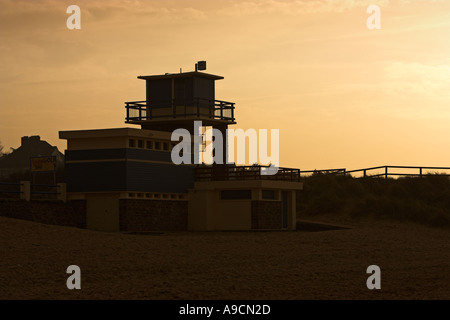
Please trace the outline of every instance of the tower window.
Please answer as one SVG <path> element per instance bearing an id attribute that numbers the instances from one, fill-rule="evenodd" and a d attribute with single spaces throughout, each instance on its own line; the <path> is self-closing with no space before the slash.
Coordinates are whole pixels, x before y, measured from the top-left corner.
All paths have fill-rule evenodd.
<path id="1" fill-rule="evenodd" d="M 169 144 L 166 142 L 164 142 L 163 145 L 163 150 L 165 151 L 169 151 Z"/>
<path id="2" fill-rule="evenodd" d="M 153 149 L 153 141 L 146 141 L 146 148 L 149 149 Z"/>
<path id="3" fill-rule="evenodd" d="M 144 144 L 143 140 L 138 140 L 138 148 L 144 148 Z"/>
<path id="4" fill-rule="evenodd" d="M 156 141 L 154 144 L 156 150 L 161 150 L 161 142 Z"/>
<path id="5" fill-rule="evenodd" d="M 129 146 L 130 148 L 134 148 L 135 146 L 135 140 L 133 139 L 129 139 Z"/>

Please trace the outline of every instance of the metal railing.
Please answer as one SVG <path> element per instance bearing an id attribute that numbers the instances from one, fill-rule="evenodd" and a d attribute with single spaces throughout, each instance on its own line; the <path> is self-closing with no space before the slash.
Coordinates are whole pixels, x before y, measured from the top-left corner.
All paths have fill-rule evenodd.
<path id="1" fill-rule="evenodd" d="M 284 168 L 278 168 L 278 172 L 273 175 L 267 175 L 261 174 L 261 168 L 268 168 L 264 166 L 233 166 L 219 165 L 215 166 L 200 167 L 197 167 L 195 171 L 195 181 L 217 181 L 240 180 L 270 180 L 289 181 L 296 182 L 300 181 L 300 169 Z"/>
<path id="2" fill-rule="evenodd" d="M 23 194 L 22 188 L 23 184 L 19 182 L 18 183 L 12 182 L 0 182 L 0 197 L 5 198 L 20 198 L 21 194 Z"/>
<path id="3" fill-rule="evenodd" d="M 60 185 L 46 184 L 31 184 L 30 187 L 30 194 L 32 199 L 56 199 L 60 193 Z"/>
<path id="4" fill-rule="evenodd" d="M 348 175 L 356 178 L 363 177 L 382 177 L 386 178 L 391 177 L 422 177 L 428 174 L 432 173 L 436 173 L 445 176 L 450 176 L 450 167 L 437 167 L 415 166 L 378 166 L 376 167 L 372 167 L 360 169 L 352 170 L 346 170 L 345 168 L 333 169 L 311 170 L 300 171 L 300 175 L 323 174 L 339 174 Z M 413 170 L 416 172 L 404 172 L 407 170 Z M 394 173 L 392 169 L 396 170 Z"/>
<path id="5" fill-rule="evenodd" d="M 353 170 L 347 171 L 343 174 L 349 174 L 362 173 L 362 177 L 382 177 L 387 178 L 391 176 L 399 176 L 408 177 L 406 176 L 415 177 L 422 177 L 427 174 L 434 173 L 438 173 L 445 176 L 450 176 L 450 173 L 445 173 L 442 171 L 450 171 L 450 167 L 435 167 L 413 166 L 379 166 L 375 167 Z M 403 170 L 405 169 L 409 170 L 413 169 L 418 171 L 416 172 L 393 172 L 388 169 L 399 169 Z M 382 170 L 381 174 L 377 172 L 371 174 L 369 173 L 376 171 L 380 171 L 378 170 Z M 430 170 L 436 170 L 431 172 Z"/>
<path id="6" fill-rule="evenodd" d="M 0 182 L 0 198 L 15 199 L 20 199 L 28 201 L 33 200 L 61 200 L 66 201 L 66 187 L 65 183 L 51 184 L 40 184 L 32 183 L 29 181 L 22 181 L 20 182 Z"/>
<path id="7" fill-rule="evenodd" d="M 206 117 L 210 119 L 227 121 L 231 122 L 235 122 L 234 111 L 234 103 L 225 101 L 196 98 L 186 100 L 178 100 L 178 99 L 159 101 L 139 101 L 125 102 L 126 114 L 126 122 L 129 123 L 139 122 L 158 119 L 195 117 Z"/>
<path id="8" fill-rule="evenodd" d="M 345 174 L 346 170 L 345 168 L 341 168 L 337 169 L 330 169 L 312 170 L 300 170 L 300 174 L 302 175 L 321 174 Z"/>

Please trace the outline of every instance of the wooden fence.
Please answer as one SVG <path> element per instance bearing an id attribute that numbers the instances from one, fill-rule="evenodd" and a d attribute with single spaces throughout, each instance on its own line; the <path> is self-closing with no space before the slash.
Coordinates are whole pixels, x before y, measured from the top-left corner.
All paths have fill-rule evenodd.
<path id="1" fill-rule="evenodd" d="M 372 167 L 360 169 L 352 170 L 347 170 L 344 168 L 336 169 L 314 170 L 307 170 L 305 171 L 301 170 L 300 173 L 302 176 L 314 174 L 338 174 L 349 175 L 356 178 L 363 177 L 382 177 L 386 178 L 391 177 L 422 177 L 428 174 L 439 174 L 445 176 L 450 176 L 450 167 L 436 167 L 414 166 L 378 166 L 376 167 Z"/>

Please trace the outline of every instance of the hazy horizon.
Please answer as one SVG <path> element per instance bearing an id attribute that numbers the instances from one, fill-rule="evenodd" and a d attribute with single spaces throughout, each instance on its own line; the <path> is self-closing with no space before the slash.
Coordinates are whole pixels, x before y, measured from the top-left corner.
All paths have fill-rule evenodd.
<path id="1" fill-rule="evenodd" d="M 365 0 L 317 1 L 248 0 L 182 1 L 24 1 L 0 0 L 0 78 L 0 140 L 5 149 L 20 147 L 21 136 L 39 135 L 64 153 L 67 141 L 58 139 L 58 131 L 126 127 L 124 101 L 145 100 L 145 83 L 136 76 L 193 70 L 196 60 L 207 60 L 207 72 L 225 77 L 216 84 L 216 99 L 235 102 L 237 123 L 231 128 L 280 129 L 280 166 L 305 169 L 352 168 L 389 165 L 447 166 L 450 158 L 450 44 L 447 39 L 450 29 L 450 1 Z M 381 7 L 381 30 L 369 30 L 366 26 L 367 8 L 372 3 Z M 68 30 L 66 8 L 73 3 L 81 7 L 81 30 Z"/>

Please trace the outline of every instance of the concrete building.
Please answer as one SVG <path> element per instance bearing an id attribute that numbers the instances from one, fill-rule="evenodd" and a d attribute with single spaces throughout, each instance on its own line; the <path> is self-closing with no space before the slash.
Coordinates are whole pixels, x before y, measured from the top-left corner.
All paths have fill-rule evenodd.
<path id="1" fill-rule="evenodd" d="M 201 119 L 203 126 L 216 128 L 225 133 L 228 125 L 236 124 L 234 113 L 234 103 L 215 99 L 215 82 L 223 77 L 196 71 L 183 73 L 145 76 L 137 77 L 146 81 L 146 101 L 126 102 L 126 123 L 140 126 L 141 128 L 125 128 L 63 131 L 59 133 L 61 139 L 67 139 L 67 149 L 65 153 L 65 167 L 68 199 L 87 201 L 86 225 L 88 229 L 115 231 L 189 230 L 196 231 L 221 230 L 295 229 L 296 200 L 295 191 L 302 189 L 299 170 L 283 168 L 274 176 L 261 176 L 258 166 L 213 165 L 209 166 L 190 164 L 175 165 L 171 159 L 171 151 L 176 142 L 171 141 L 172 130 L 183 128 L 193 134 L 193 122 Z"/>

